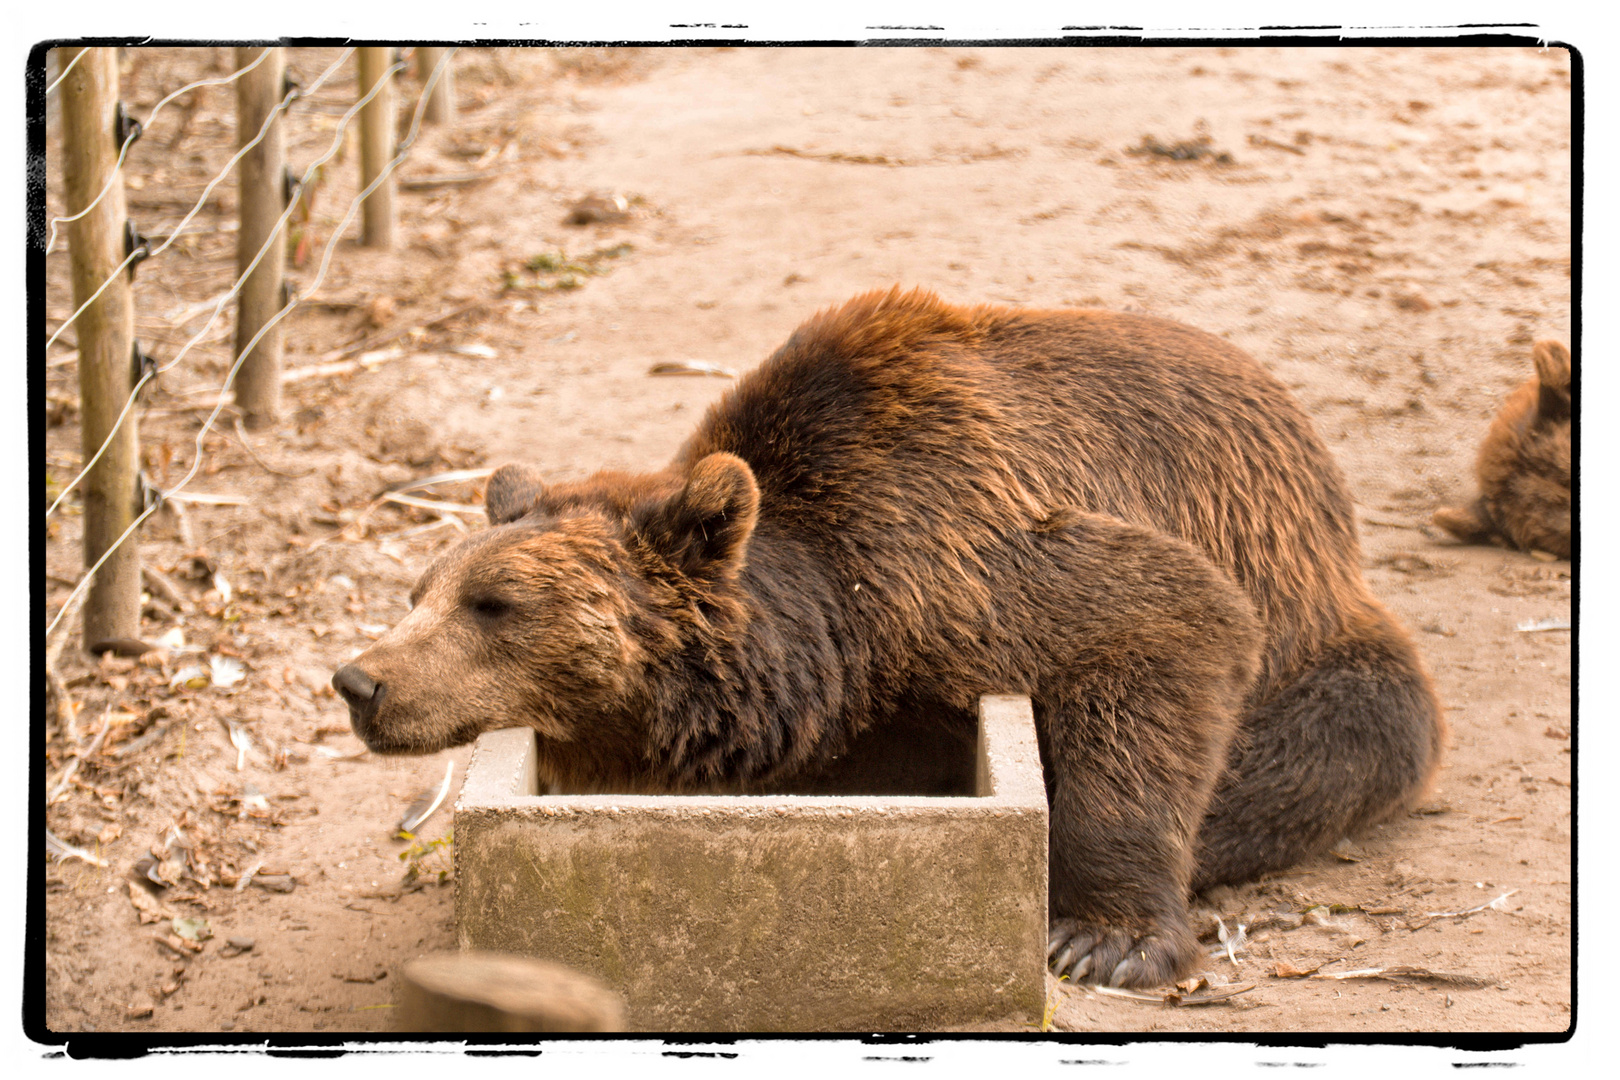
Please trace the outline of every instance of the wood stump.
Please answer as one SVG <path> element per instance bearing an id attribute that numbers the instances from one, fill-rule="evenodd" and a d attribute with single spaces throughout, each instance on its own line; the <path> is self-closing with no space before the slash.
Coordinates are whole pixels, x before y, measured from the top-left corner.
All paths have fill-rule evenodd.
<path id="1" fill-rule="evenodd" d="M 503 953 L 468 951 L 436 953 L 405 964 L 400 977 L 396 1018 L 397 1030 L 412 1032 L 500 1032 L 511 1033 L 624 1031 L 624 1007 L 620 998 L 597 981 L 558 964 Z"/>

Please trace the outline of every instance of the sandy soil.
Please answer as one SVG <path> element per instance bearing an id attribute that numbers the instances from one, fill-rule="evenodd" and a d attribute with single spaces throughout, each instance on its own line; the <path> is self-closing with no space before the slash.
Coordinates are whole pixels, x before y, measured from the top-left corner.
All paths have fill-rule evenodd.
<path id="1" fill-rule="evenodd" d="M 1244 948 L 1209 958 L 1208 981 L 1251 987 L 1205 1007 L 1168 1007 L 1052 984 L 1055 1027 L 1083 1031 L 1563 1032 L 1571 1022 L 1571 676 L 1569 632 L 1517 632 L 1518 623 L 1570 616 L 1571 565 L 1445 542 L 1424 524 L 1435 507 L 1469 497 L 1472 451 L 1500 397 L 1527 374 L 1532 340 L 1568 336 L 1570 317 L 1570 58 L 1560 50 L 1267 49 L 466 51 L 459 57 L 460 119 L 423 136 L 404 165 L 397 247 L 381 253 L 342 238 L 322 289 L 290 319 L 289 366 L 372 353 L 364 370 L 288 384 L 284 422 L 240 437 L 227 419 L 201 442 L 205 465 L 189 490 L 244 500 L 156 516 L 142 536 L 144 558 L 174 582 L 187 614 L 156 596 L 141 631 L 149 642 L 178 627 L 190 647 L 157 665 L 63 659 L 77 730 L 46 721 L 47 782 L 107 720 L 107 735 L 47 813 L 53 834 L 107 860 L 51 863 L 46 873 L 44 1014 L 50 1031 L 385 1031 L 399 964 L 455 942 L 443 850 L 415 859 L 393 832 L 407 805 L 468 753 L 383 761 L 361 752 L 327 684 L 331 671 L 402 614 L 414 574 L 461 533 L 432 511 L 375 502 L 385 486 L 452 469 L 532 461 L 557 478 L 662 464 L 728 379 L 649 377 L 652 365 L 694 359 L 747 370 L 813 311 L 874 286 L 926 285 L 952 301 L 1132 309 L 1187 321 L 1240 343 L 1296 392 L 1343 465 L 1360 506 L 1367 578 L 1417 637 L 1453 724 L 1448 762 L 1430 803 L 1303 867 L 1204 899 L 1208 925 L 1248 926 Z M 232 92 L 218 87 L 160 113 L 128 157 L 131 215 L 149 235 L 172 228 L 233 150 Z M 198 236 L 141 267 L 136 285 L 140 340 L 165 361 L 198 331 L 234 269 L 234 183 L 210 196 Z M 224 322 L 151 393 L 140 423 L 149 471 L 160 486 L 182 476 L 229 357 Z M 229 49 L 132 50 L 123 94 L 143 117 L 163 94 L 229 62 Z M 49 356 L 47 468 L 52 498 L 80 464 L 71 345 Z M 289 162 L 300 170 L 324 148 L 355 87 L 350 71 L 309 99 L 291 123 Z M 47 607 L 54 614 L 81 570 L 76 502 L 46 523 Z M 355 186 L 353 153 L 328 171 L 311 222 L 316 254 L 291 274 L 303 293 Z M 624 220 L 570 226 L 568 208 L 591 191 L 626 196 Z M 183 667 L 236 659 L 246 676 L 230 687 L 170 685 Z M 70 311 L 66 254 L 47 259 L 51 328 Z M 1165 146 L 1205 138 L 1212 153 L 1184 161 L 1138 151 L 1146 135 Z M 291 60 L 307 86 L 337 52 L 297 49 Z M 207 920 L 201 949 L 170 937 L 174 918 Z M 474 481 L 417 493 L 443 502 L 476 503 Z M 1322 977 L 1396 965 L 1432 973 L 1395 979 Z M 132 885 L 143 857 L 165 888 Z M 425 843 L 449 828 L 444 810 L 419 831 Z M 53 143 L 50 206 L 62 206 Z"/>

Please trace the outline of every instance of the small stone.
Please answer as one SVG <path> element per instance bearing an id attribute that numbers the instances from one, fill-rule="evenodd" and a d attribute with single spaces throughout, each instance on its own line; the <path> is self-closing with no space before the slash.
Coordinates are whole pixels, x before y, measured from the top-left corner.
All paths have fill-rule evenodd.
<path id="1" fill-rule="evenodd" d="M 255 945 L 255 941 L 252 937 L 240 936 L 227 937 L 227 944 L 239 950 L 246 951 L 253 949 Z"/>

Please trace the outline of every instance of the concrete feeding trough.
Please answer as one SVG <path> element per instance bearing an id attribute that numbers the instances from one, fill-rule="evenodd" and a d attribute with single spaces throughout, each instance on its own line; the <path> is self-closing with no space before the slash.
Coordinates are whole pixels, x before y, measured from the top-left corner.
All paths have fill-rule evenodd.
<path id="1" fill-rule="evenodd" d="M 492 950 L 551 960 L 595 977 L 623 996 L 631 1031 L 916 1030 L 1010 1018 L 1039 1022 L 1044 1007 L 1047 922 L 1047 805 L 1030 703 L 1025 697 L 988 696 L 980 700 L 977 743 L 964 743 L 958 764 L 935 776 L 884 775 L 897 738 L 852 748 L 837 766 L 794 786 L 795 794 L 752 796 L 539 795 L 533 731 L 516 729 L 485 734 L 475 748 L 453 819 L 459 947 Z M 919 723 L 901 737 L 940 736 L 940 724 Z M 888 786 L 905 794 L 869 794 Z"/>

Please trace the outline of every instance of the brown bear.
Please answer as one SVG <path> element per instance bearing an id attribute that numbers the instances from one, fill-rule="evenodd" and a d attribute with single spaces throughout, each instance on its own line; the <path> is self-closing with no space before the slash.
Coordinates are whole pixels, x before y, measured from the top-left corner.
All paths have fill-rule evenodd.
<path id="1" fill-rule="evenodd" d="M 333 678 L 365 743 L 378 752 L 432 752 L 511 725 L 535 729 L 542 773 L 562 789 L 631 792 L 791 790 L 872 732 L 904 731 L 888 745 L 925 762 L 972 738 L 974 702 L 988 692 L 1031 696 L 1050 805 L 1050 960 L 1059 974 L 1120 985 L 1155 985 L 1181 975 L 1198 956 L 1187 908 L 1191 891 L 1288 866 L 1416 800 L 1437 767 L 1445 730 L 1433 691 L 1406 634 L 1363 585 L 1351 502 L 1338 469 L 1289 394 L 1240 349 L 1188 326 L 1133 314 L 948 306 L 926 291 L 871 293 L 814 317 L 713 407 L 668 467 L 548 485 L 535 470 L 507 465 L 491 477 L 485 499 L 491 527 L 436 560 L 414 588 L 410 614 Z"/>
<path id="2" fill-rule="evenodd" d="M 1574 417 L 1571 394 L 1573 360 L 1566 346 L 1553 340 L 1536 341 L 1531 352 L 1537 375 L 1512 391 L 1493 421 L 1478 451 L 1475 472 L 1481 494 L 1467 508 L 1443 508 L 1434 515 L 1433 522 L 1460 540 L 1472 543 L 1502 541 L 1521 550 L 1541 550 L 1568 560 L 1572 553 L 1571 462 Z"/>

